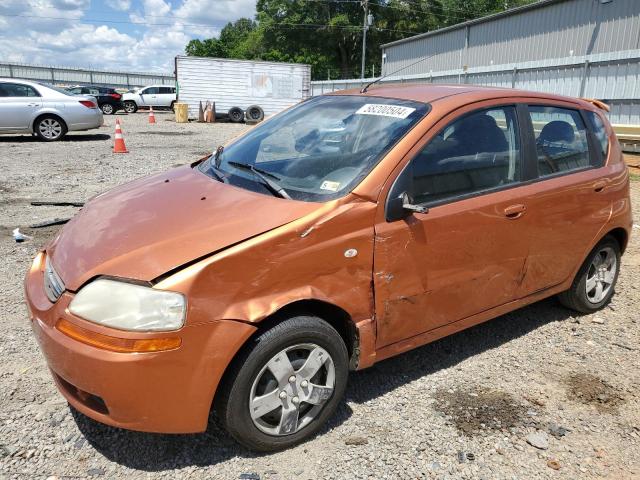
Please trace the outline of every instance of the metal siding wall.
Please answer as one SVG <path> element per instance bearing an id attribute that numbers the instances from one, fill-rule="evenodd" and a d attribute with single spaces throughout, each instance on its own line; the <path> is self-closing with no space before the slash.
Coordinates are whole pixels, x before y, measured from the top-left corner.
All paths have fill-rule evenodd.
<path id="1" fill-rule="evenodd" d="M 177 60 L 177 79 L 179 87 L 179 101 L 189 103 L 189 117 L 194 118 L 198 116 L 199 102 L 209 100 L 215 102 L 217 111 L 225 114 L 233 105 L 245 109 L 254 104 L 261 106 L 266 115 L 274 114 L 308 97 L 310 92 L 309 82 L 310 76 L 310 65 L 228 60 L 180 56 Z M 261 75 L 272 82 L 272 93 L 279 81 L 284 85 L 290 81 L 292 96 L 286 97 L 272 94 L 263 96 L 256 95 L 253 83 L 254 75 Z"/>
<path id="2" fill-rule="evenodd" d="M 143 86 L 154 84 L 164 84 L 173 85 L 175 81 L 173 76 L 138 73 L 114 72 L 95 70 L 20 64 L 0 63 L 0 76 L 26 79 L 65 85 L 74 84 L 87 84 L 92 83 L 100 85 L 116 87 Z"/>

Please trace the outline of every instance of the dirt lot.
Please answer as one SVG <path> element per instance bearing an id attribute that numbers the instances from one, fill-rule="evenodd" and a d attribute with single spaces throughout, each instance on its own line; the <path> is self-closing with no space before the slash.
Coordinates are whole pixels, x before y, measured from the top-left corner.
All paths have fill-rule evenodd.
<path id="1" fill-rule="evenodd" d="M 143 114 L 120 116 L 130 155 L 111 154 L 114 117 L 109 117 L 100 131 L 70 135 L 65 141 L 47 145 L 28 137 L 0 137 L 0 158 L 3 171 L 0 182 L 0 280 L 3 284 L 0 311 L 0 478 L 183 478 L 340 479 L 363 478 L 521 479 L 528 478 L 571 479 L 607 478 L 613 480 L 640 478 L 640 232 L 638 228 L 626 253 L 614 301 L 598 315 L 577 316 L 550 299 L 351 375 L 346 400 L 329 426 L 317 438 L 288 451 L 270 455 L 255 455 L 242 449 L 212 423 L 204 434 L 172 436 L 136 433 L 103 426 L 70 409 L 55 388 L 31 332 L 23 301 L 22 278 L 37 250 L 59 227 L 35 230 L 27 227 L 35 222 L 74 215 L 76 207 L 30 207 L 30 200 L 52 199 L 81 201 L 125 181 L 196 159 L 247 127 L 225 124 L 174 124 L 169 113 L 158 114 L 158 125 L 148 125 Z M 18 227 L 35 238 L 19 245 L 11 239 L 11 229 Z M 632 182 L 635 211 L 640 213 L 640 177 Z"/>

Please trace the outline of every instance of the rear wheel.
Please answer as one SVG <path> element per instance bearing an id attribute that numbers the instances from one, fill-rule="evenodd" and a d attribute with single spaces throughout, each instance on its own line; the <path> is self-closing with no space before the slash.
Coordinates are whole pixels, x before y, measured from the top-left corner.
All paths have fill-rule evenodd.
<path id="1" fill-rule="evenodd" d="M 314 317 L 301 316 L 288 319 L 253 339 L 250 347 L 236 360 L 227 375 L 216 403 L 216 411 L 224 426 L 235 439 L 250 449 L 258 451 L 274 451 L 292 446 L 314 435 L 333 414 L 342 398 L 347 384 L 348 368 L 348 355 L 344 342 L 336 330 L 321 319 Z"/>
<path id="2" fill-rule="evenodd" d="M 613 295 L 618 276 L 621 257 L 620 246 L 615 238 L 607 236 L 593 249 L 581 267 L 570 289 L 560 294 L 558 298 L 564 306 L 583 313 L 592 313 L 607 304 Z"/>
<path id="3" fill-rule="evenodd" d="M 60 140 L 67 132 L 67 128 L 65 123 L 59 117 L 51 115 L 45 115 L 36 119 L 34 130 L 39 139 L 47 142 Z"/>
<path id="4" fill-rule="evenodd" d="M 114 109 L 113 105 L 108 103 L 105 103 L 100 107 L 104 115 L 110 115 L 114 114 Z"/>
<path id="5" fill-rule="evenodd" d="M 124 104 L 124 110 L 128 113 L 135 113 L 138 109 L 138 108 L 135 102 L 131 101 L 125 101 Z"/>
<path id="6" fill-rule="evenodd" d="M 175 103 L 177 102 L 173 101 L 172 101 L 170 105 L 170 110 L 174 112 L 175 112 Z"/>

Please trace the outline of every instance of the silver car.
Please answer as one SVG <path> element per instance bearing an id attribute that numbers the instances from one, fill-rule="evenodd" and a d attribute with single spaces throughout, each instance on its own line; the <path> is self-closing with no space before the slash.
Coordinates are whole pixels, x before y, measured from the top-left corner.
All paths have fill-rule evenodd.
<path id="1" fill-rule="evenodd" d="M 11 134 L 30 133 L 35 135 L 44 141 L 55 141 L 60 139 L 69 131 L 78 131 L 99 128 L 103 122 L 102 112 L 98 107 L 96 99 L 91 96 L 76 96 L 55 87 L 36 82 L 7 78 L 0 78 L 0 134 L 11 133 Z"/>

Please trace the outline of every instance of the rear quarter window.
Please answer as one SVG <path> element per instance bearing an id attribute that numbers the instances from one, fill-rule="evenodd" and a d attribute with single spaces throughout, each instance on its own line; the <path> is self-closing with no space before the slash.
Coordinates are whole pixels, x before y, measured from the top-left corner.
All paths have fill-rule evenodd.
<path id="1" fill-rule="evenodd" d="M 605 125 L 603 121 L 599 115 L 596 112 L 588 111 L 584 113 L 586 113 L 588 119 L 591 124 L 591 128 L 597 140 L 601 150 L 603 162 L 605 161 L 608 155 L 609 149 L 609 140 Z"/>

